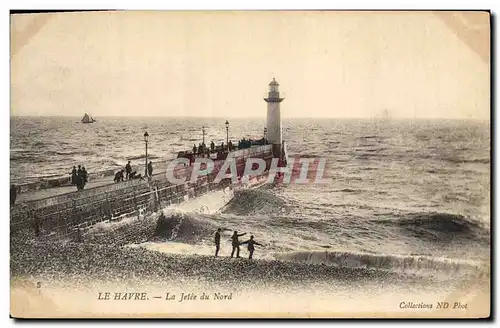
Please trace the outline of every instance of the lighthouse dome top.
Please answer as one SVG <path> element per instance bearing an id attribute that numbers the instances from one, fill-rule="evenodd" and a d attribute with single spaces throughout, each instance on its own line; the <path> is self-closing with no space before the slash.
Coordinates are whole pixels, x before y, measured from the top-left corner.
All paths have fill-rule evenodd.
<path id="1" fill-rule="evenodd" d="M 279 85 L 279 84 L 275 79 L 274 77 L 273 79 L 270 83 L 269 85 Z"/>

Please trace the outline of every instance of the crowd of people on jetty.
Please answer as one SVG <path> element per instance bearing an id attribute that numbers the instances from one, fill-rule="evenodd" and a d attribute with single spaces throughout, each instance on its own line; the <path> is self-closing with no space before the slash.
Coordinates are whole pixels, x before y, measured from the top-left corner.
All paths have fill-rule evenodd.
<path id="1" fill-rule="evenodd" d="M 88 181 L 88 173 L 83 165 L 78 165 L 78 168 L 74 165 L 71 174 L 70 172 L 71 178 L 71 185 L 76 186 L 78 191 L 84 190 L 85 185 Z M 20 192 L 19 187 L 11 183 L 10 192 L 10 205 L 14 205 L 16 201 L 17 196 Z"/>
<path id="2" fill-rule="evenodd" d="M 264 246 L 256 241 L 255 240 L 252 234 L 248 240 L 241 242 L 239 241 L 239 237 L 246 235 L 246 233 L 238 234 L 238 232 L 234 231 L 230 239 L 232 246 L 231 258 L 233 258 L 236 251 L 236 258 L 240 258 L 240 245 L 246 244 L 249 252 L 249 259 L 252 259 L 255 248 L 255 245 Z M 215 257 L 217 257 L 220 250 L 221 233 L 222 229 L 220 227 L 215 233 L 214 241 L 216 246 Z"/>
<path id="3" fill-rule="evenodd" d="M 144 180 L 144 178 L 142 174 L 138 174 L 137 171 L 133 171 L 132 168 L 131 161 L 128 161 L 128 162 L 125 167 L 125 169 L 122 169 L 115 174 L 114 181 L 115 183 L 122 182 L 126 180 L 133 180 L 137 179 L 140 180 Z M 153 164 L 151 160 L 147 165 L 147 172 L 149 179 L 152 177 L 153 173 Z"/>
<path id="4" fill-rule="evenodd" d="M 210 158 L 212 154 L 216 154 L 215 159 L 220 160 L 225 159 L 228 153 L 232 151 L 249 148 L 256 145 L 267 145 L 268 143 L 267 139 L 263 138 L 256 140 L 243 138 L 242 140 L 238 141 L 238 145 L 236 147 L 230 139 L 226 145 L 223 141 L 220 145 L 216 146 L 212 140 L 208 146 L 203 142 L 198 144 L 198 147 L 195 143 L 191 151 L 182 151 L 178 153 L 178 158 L 188 158 L 190 161 L 190 165 L 192 165 L 197 157 L 203 157 Z"/>
<path id="5" fill-rule="evenodd" d="M 243 139 L 239 141 L 237 146 L 234 145 L 230 139 L 226 146 L 223 141 L 218 147 L 212 140 L 209 147 L 203 142 L 198 145 L 194 144 L 192 150 L 192 154 L 199 155 L 207 155 L 218 152 L 223 151 L 232 151 L 249 148 L 253 145 L 264 145 L 268 144 L 267 139 L 263 138 L 256 140 L 243 138 Z"/>
<path id="6" fill-rule="evenodd" d="M 78 191 L 83 191 L 88 180 L 88 173 L 83 165 L 78 165 L 78 168 L 74 165 L 71 174 L 71 185 L 76 186 Z M 136 171 L 133 172 L 131 162 L 129 160 L 124 169 L 122 169 L 116 173 L 115 172 L 114 181 L 115 183 L 120 182 L 127 180 L 132 180 L 137 179 L 144 180 L 144 177 Z M 153 173 L 153 165 L 151 161 L 147 165 L 148 176 L 151 177 Z M 16 194 L 11 187 L 11 205 L 15 200 Z"/>
<path id="7" fill-rule="evenodd" d="M 88 173 L 86 170 L 82 165 L 78 165 L 78 170 L 74 165 L 71 174 L 71 185 L 76 186 L 78 191 L 83 191 L 86 183 L 88 182 Z"/>

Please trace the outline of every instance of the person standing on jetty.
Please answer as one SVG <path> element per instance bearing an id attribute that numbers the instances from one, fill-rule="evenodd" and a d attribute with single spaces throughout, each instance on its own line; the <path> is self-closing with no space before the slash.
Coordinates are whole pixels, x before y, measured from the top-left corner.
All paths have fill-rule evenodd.
<path id="1" fill-rule="evenodd" d="M 85 185 L 88 181 L 88 174 L 85 168 L 86 167 L 82 167 L 82 190 L 84 189 Z"/>
<path id="2" fill-rule="evenodd" d="M 240 258 L 239 252 L 240 254 L 240 249 L 239 245 L 240 245 L 238 238 L 244 235 L 246 235 L 246 233 L 240 234 L 237 233 L 235 230 L 231 238 L 232 242 L 232 248 L 231 259 L 233 256 L 236 249 L 236 257 L 239 258 Z"/>
<path id="3" fill-rule="evenodd" d="M 74 165 L 71 173 L 71 184 L 75 186 L 77 185 L 77 179 L 78 181 L 77 175 L 77 171 L 75 166 Z"/>
<path id="4" fill-rule="evenodd" d="M 79 191 L 83 190 L 83 181 L 82 174 L 83 176 L 81 165 L 78 165 L 76 181 L 77 190 Z"/>
<path id="5" fill-rule="evenodd" d="M 151 160 L 148 164 L 147 168 L 148 170 L 148 175 L 149 179 L 151 179 L 153 172 L 153 167 L 152 162 Z"/>
<path id="6" fill-rule="evenodd" d="M 126 174 L 126 179 L 128 180 L 130 177 L 130 173 L 132 172 L 131 161 L 128 161 L 127 165 L 125 166 Z"/>
<path id="7" fill-rule="evenodd" d="M 251 235 L 249 240 L 248 240 L 244 242 L 240 243 L 240 245 L 246 244 L 248 245 L 247 248 L 249 252 L 249 259 L 252 259 L 253 253 L 255 249 L 254 245 L 256 245 L 263 246 L 263 245 L 259 243 L 254 240 L 254 236 L 252 235 Z"/>
<path id="8" fill-rule="evenodd" d="M 214 241 L 216 246 L 215 257 L 217 257 L 220 249 L 220 237 L 221 239 L 220 231 L 221 233 L 221 228 L 218 228 L 217 232 L 216 230 Z"/>
<path id="9" fill-rule="evenodd" d="M 123 169 L 119 171 L 115 174 L 114 181 L 115 183 L 122 182 L 124 181 L 124 177 L 123 173 L 124 171 Z"/>

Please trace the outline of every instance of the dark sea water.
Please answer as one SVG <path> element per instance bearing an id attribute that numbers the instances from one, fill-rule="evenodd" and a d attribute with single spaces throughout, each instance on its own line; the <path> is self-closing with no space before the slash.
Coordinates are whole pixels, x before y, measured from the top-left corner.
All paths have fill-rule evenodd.
<path id="1" fill-rule="evenodd" d="M 446 273 L 488 266 L 490 253 L 490 122 L 446 120 L 296 120 L 284 120 L 284 138 L 291 156 L 322 157 L 327 159 L 326 175 L 332 178 L 332 183 L 321 185 L 310 184 L 273 187 L 269 186 L 238 192 L 222 210 L 213 215 L 187 211 L 171 215 L 178 223 L 177 230 L 164 241 L 169 248 L 182 252 L 208 254 L 212 253 L 212 233 L 219 226 L 255 235 L 256 240 L 266 245 L 265 249 L 257 249 L 254 257 L 404 270 L 435 270 Z M 11 118 L 11 180 L 22 183 L 44 178 L 67 175 L 72 165 L 83 164 L 90 173 L 123 166 L 130 159 L 134 165 L 142 165 L 144 152 L 143 133 L 149 131 L 149 155 L 155 162 L 174 157 L 178 151 L 188 149 L 202 141 L 201 125 L 207 126 L 206 139 L 219 143 L 225 140 L 225 119 L 147 118 L 103 118 L 94 124 L 81 125 L 78 118 Z M 244 137 L 261 138 L 266 121 L 262 119 L 230 119 L 229 138 L 235 140 Z M 222 254 L 227 255 L 229 245 L 224 244 Z"/>

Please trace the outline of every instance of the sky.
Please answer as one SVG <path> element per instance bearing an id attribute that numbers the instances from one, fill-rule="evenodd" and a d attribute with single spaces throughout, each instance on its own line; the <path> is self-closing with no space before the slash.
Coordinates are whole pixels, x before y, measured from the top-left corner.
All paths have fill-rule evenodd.
<path id="1" fill-rule="evenodd" d="M 490 36 L 489 15 L 485 12 L 401 12 L 297 11 L 289 12 L 267 11 L 215 12 L 122 11 L 118 12 L 90 12 L 11 15 L 11 116 L 82 116 L 85 111 L 95 117 L 112 116 L 265 117 L 267 105 L 263 99 L 273 76 L 280 84 L 280 90 L 285 98 L 281 105 L 282 117 L 375 118 L 419 118 L 490 119 Z"/>

